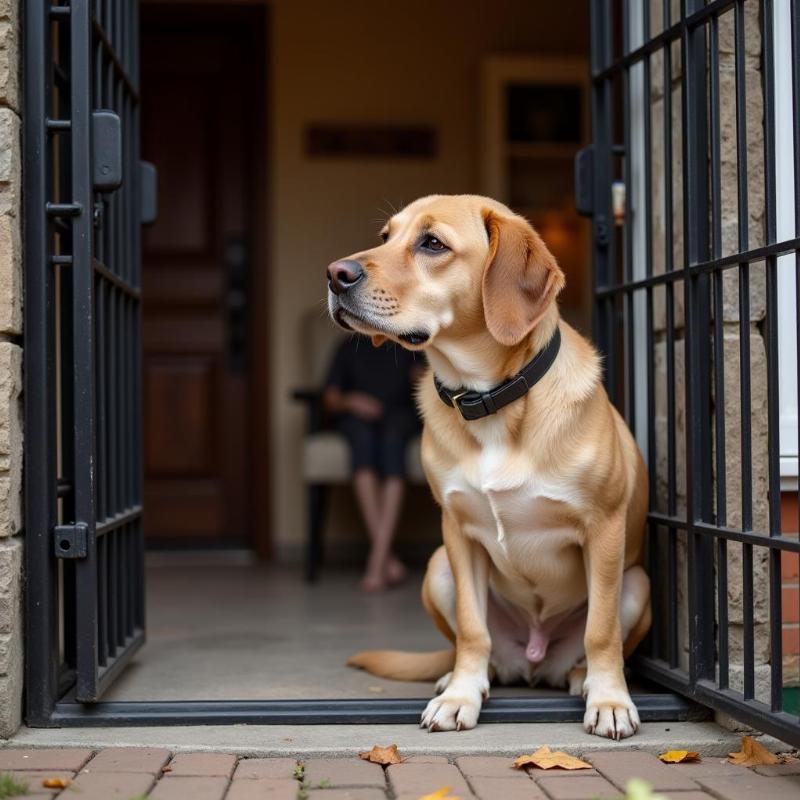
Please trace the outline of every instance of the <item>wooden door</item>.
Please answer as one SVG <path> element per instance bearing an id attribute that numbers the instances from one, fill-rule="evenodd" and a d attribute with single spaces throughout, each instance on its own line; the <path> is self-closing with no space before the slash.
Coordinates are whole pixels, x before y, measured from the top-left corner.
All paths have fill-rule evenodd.
<path id="1" fill-rule="evenodd" d="M 143 344 L 146 534 L 151 543 L 236 544 L 249 541 L 248 519 L 249 409 L 246 306 L 253 176 L 247 169 L 253 147 L 252 98 L 247 96 L 251 79 L 247 29 L 234 23 L 192 25 L 185 14 L 179 21 L 144 15 L 142 41 L 142 156 L 156 165 L 159 173 L 159 221 L 145 234 L 143 256 Z"/>

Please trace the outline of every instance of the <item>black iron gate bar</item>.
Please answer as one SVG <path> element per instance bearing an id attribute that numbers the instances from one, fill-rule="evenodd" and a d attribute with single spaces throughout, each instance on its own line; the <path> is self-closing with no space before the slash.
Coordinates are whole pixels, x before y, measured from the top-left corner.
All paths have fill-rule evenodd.
<path id="1" fill-rule="evenodd" d="M 138 176 L 138 5 L 132 2 L 96 2 L 91 19 L 94 76 L 91 82 L 93 108 L 113 109 L 121 118 L 123 161 L 129 176 L 115 192 L 98 196 L 94 208 L 100 224 L 93 255 L 95 327 L 95 385 L 97 480 L 96 566 L 86 565 L 96 579 L 98 619 L 86 625 L 86 636 L 96 629 L 98 667 L 92 668 L 91 657 L 78 673 L 77 698 L 94 701 L 126 663 L 133 649 L 142 643 L 144 626 L 141 451 L 139 428 L 139 307 L 140 301 L 139 234 L 141 205 Z"/>
<path id="2" fill-rule="evenodd" d="M 25 3 L 25 76 L 26 392 L 26 555 L 27 590 L 26 707 L 30 724 L 48 724 L 58 698 L 71 686 L 81 700 L 95 700 L 143 641 L 144 614 L 141 515 L 141 467 L 139 419 L 139 221 L 140 217 L 138 143 L 138 3 L 123 0 L 41 0 Z"/>
<path id="3" fill-rule="evenodd" d="M 794 253 L 799 308 L 800 304 L 800 125 L 794 124 L 795 238 L 776 241 L 772 0 L 761 1 L 766 244 L 751 248 L 748 238 L 748 192 L 744 28 L 745 0 L 682 0 L 679 20 L 671 20 L 670 0 L 662 2 L 661 33 L 650 36 L 650 0 L 641 0 L 642 42 L 632 47 L 631 11 L 634 1 L 592 0 L 593 144 L 594 191 L 593 226 L 596 309 L 595 335 L 606 357 L 606 383 L 611 396 L 635 428 L 637 392 L 646 391 L 648 460 L 651 479 L 648 545 L 649 569 L 653 583 L 653 633 L 636 663 L 642 673 L 675 690 L 794 744 L 800 743 L 800 718 L 782 710 L 782 681 L 780 553 L 800 553 L 799 540 L 781 534 L 778 416 L 777 256 Z M 766 265 L 766 344 L 768 444 L 768 531 L 753 530 L 749 265 L 762 259 Z M 726 474 L 722 308 L 724 272 L 738 270 L 742 491 L 740 528 L 729 525 Z M 737 165 L 738 253 L 723 256 L 719 60 L 719 18 L 726 11 L 734 16 Z M 628 200 L 621 244 L 613 227 L 611 184 L 617 173 L 616 153 L 623 152 L 623 177 L 630 183 L 633 136 L 630 124 L 631 74 L 640 64 L 643 71 L 644 149 L 645 276 L 634 278 L 632 204 Z M 659 53 L 663 67 L 664 273 L 653 273 L 652 198 L 651 59 Z M 769 548 L 770 703 L 755 699 L 753 547 Z M 666 378 L 666 512 L 659 511 L 656 498 L 655 372 L 654 293 L 664 291 Z M 743 554 L 743 691 L 730 689 L 727 542 L 741 542 Z M 672 45 L 680 45 L 681 126 L 683 225 L 683 261 L 676 269 L 673 259 Z M 682 281 L 685 313 L 684 346 L 686 513 L 678 513 L 676 417 L 675 295 Z M 678 534 L 686 536 L 689 640 L 688 670 L 679 665 L 679 622 L 676 601 L 679 578 Z M 634 296 L 645 294 L 646 381 L 640 382 L 633 356 L 636 335 Z M 800 9 L 791 2 L 793 97 L 800 97 Z M 612 35 L 618 14 L 623 18 L 623 53 L 616 53 Z M 615 148 L 620 99 L 623 109 L 623 147 Z M 667 530 L 666 564 L 661 557 L 659 530 Z"/>

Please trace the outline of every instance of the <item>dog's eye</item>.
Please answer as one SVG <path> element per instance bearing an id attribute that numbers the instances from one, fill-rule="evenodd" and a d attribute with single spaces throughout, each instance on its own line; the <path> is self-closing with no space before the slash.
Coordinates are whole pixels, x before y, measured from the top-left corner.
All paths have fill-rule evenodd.
<path id="1" fill-rule="evenodd" d="M 436 237 L 430 234 L 426 234 L 423 238 L 420 244 L 421 248 L 436 253 L 441 252 L 448 249 L 444 243 Z"/>

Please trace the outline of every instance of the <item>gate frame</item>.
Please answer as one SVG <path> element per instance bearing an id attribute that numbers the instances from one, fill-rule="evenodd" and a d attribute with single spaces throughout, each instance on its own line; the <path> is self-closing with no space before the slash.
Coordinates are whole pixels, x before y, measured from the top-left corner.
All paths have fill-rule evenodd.
<path id="1" fill-rule="evenodd" d="M 669 654 L 662 654 L 654 636 L 650 638 L 650 656 L 639 650 L 633 661 L 640 674 L 687 697 L 795 745 L 800 744 L 800 718 L 782 710 L 780 553 L 800 553 L 800 541 L 781 534 L 777 388 L 777 257 L 794 253 L 800 278 L 800 237 L 776 240 L 772 0 L 761 0 L 763 70 L 766 245 L 750 249 L 745 232 L 734 255 L 721 256 L 718 15 L 733 8 L 736 20 L 737 131 L 744 126 L 743 0 L 681 0 L 679 20 L 671 20 L 669 0 L 664 0 L 662 33 L 650 34 L 650 0 L 643 0 L 643 38 L 631 47 L 630 0 L 591 0 L 592 104 L 594 134 L 591 154 L 593 173 L 592 207 L 585 209 L 593 219 L 593 271 L 595 283 L 595 340 L 606 358 L 605 382 L 610 396 L 635 429 L 637 381 L 634 359 L 634 293 L 646 293 L 647 347 L 647 419 L 655 419 L 654 383 L 653 288 L 666 286 L 668 364 L 674 364 L 673 282 L 684 281 L 686 515 L 676 512 L 674 474 L 671 478 L 669 513 L 657 512 L 652 480 L 648 518 L 649 540 L 655 543 L 659 527 L 667 529 L 672 542 L 667 577 L 667 608 L 662 608 L 654 591 L 653 629 L 663 620 L 668 624 Z M 708 404 L 713 380 L 719 400 L 724 377 L 722 359 L 711 357 L 712 296 L 715 307 L 722 307 L 721 273 L 724 269 L 739 268 L 742 291 L 740 318 L 750 322 L 747 265 L 762 260 L 766 262 L 766 330 L 769 484 L 769 529 L 764 536 L 754 531 L 749 517 L 738 530 L 725 521 L 726 488 L 714 484 L 711 466 L 714 442 L 716 473 L 725 474 L 722 402 L 717 402 L 715 427 Z M 647 269 L 644 279 L 632 276 L 632 201 L 626 201 L 623 241 L 625 270 L 621 282 L 616 277 L 620 260 L 613 225 L 611 186 L 614 176 L 614 158 L 632 151 L 629 107 L 631 69 L 642 64 L 644 75 L 644 113 L 650 118 L 650 55 L 663 51 L 665 211 L 667 263 L 663 274 L 652 274 L 650 147 L 649 121 L 644 130 Z M 769 547 L 771 703 L 754 699 L 752 548 Z M 683 262 L 676 269 L 671 262 L 672 244 L 671 85 L 670 44 L 681 41 L 681 117 L 683 168 Z M 743 544 L 744 693 L 732 691 L 728 684 L 727 579 L 726 547 L 729 541 Z M 679 668 L 677 654 L 677 611 L 668 607 L 677 587 L 676 532 L 686 531 L 689 635 L 688 671 Z M 750 408 L 749 369 L 739 370 L 748 445 L 743 445 L 743 486 L 751 486 Z M 737 136 L 739 189 L 739 230 L 747 213 L 746 152 L 741 136 Z M 800 9 L 793 4 L 794 98 L 800 90 Z M 621 81 L 625 144 L 614 142 L 614 80 Z M 648 468 L 655 475 L 655 425 L 647 424 Z M 794 124 L 795 190 L 800 183 L 800 125 Z M 675 426 L 675 384 L 667 377 L 668 425 Z M 614 18 L 622 14 L 622 54 L 614 56 Z M 651 547 L 649 573 L 659 575 L 656 547 Z M 714 315 L 714 346 L 722 337 L 721 317 Z M 749 364 L 749 339 L 742 342 L 741 363 Z M 670 432 L 668 464 L 675 465 L 674 436 Z M 715 615 L 715 589 L 719 599 L 719 627 Z M 715 545 L 720 567 L 715 570 Z"/>
<path id="2" fill-rule="evenodd" d="M 131 249 L 105 253 L 102 236 L 138 230 L 141 214 L 135 75 L 137 69 L 135 4 L 113 6 L 115 29 L 103 29 L 91 0 L 38 0 L 25 4 L 24 118 L 25 216 L 25 446 L 26 612 L 25 685 L 26 720 L 47 725 L 57 701 L 71 685 L 82 699 L 96 699 L 144 641 L 144 610 L 141 529 L 141 453 L 137 426 L 140 359 L 138 355 L 138 235 Z M 95 418 L 98 381 L 102 385 L 99 423 Z M 104 594 L 109 603 L 102 609 L 97 593 Z M 105 553 L 111 548 L 111 581 Z M 97 287 L 108 302 L 98 306 Z M 116 108 L 120 115 L 103 108 L 105 102 Z M 106 205 L 107 192 L 119 190 Z M 108 422 L 101 415 L 113 405 Z M 105 439 L 98 449 L 98 431 Z M 116 569 L 123 560 L 131 567 Z"/>

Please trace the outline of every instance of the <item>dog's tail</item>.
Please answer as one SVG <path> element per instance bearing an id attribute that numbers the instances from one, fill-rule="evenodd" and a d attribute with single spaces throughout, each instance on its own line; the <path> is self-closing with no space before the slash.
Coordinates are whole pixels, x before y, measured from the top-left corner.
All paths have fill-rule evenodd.
<path id="1" fill-rule="evenodd" d="M 373 650 L 360 652 L 350 657 L 347 662 L 348 666 L 363 669 L 376 676 L 402 681 L 435 681 L 453 669 L 455 661 L 455 649 L 451 649 L 428 652 L 416 652 L 385 650 Z"/>

